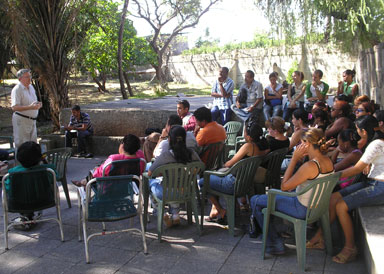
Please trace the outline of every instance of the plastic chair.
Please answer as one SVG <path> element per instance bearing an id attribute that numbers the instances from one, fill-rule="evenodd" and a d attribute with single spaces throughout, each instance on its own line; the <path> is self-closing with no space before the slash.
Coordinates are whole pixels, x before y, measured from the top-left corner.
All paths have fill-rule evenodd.
<path id="1" fill-rule="evenodd" d="M 0 136 L 0 140 L 6 140 L 9 144 L 9 148 L 4 149 L 9 153 L 10 157 L 9 159 L 15 158 L 15 152 L 14 141 L 12 136 Z"/>
<path id="2" fill-rule="evenodd" d="M 56 181 L 55 172 L 49 168 L 45 168 L 43 169 L 34 169 L 22 172 L 8 173 L 2 178 L 2 203 L 4 214 L 4 226 L 5 250 L 8 250 L 8 233 L 10 228 L 16 225 L 30 224 L 47 221 L 54 220 L 59 224 L 61 241 L 64 241 L 64 237 L 62 225 L 59 191 Z M 39 211 L 56 206 L 57 218 L 48 218 L 36 219 L 28 221 L 8 223 L 8 212 L 17 213 L 31 213 L 35 211 Z M 6 180 L 10 180 L 8 186 L 5 185 Z"/>
<path id="3" fill-rule="evenodd" d="M 61 148 L 50 150 L 45 153 L 47 162 L 54 165 L 57 173 L 57 181 L 60 181 L 64 191 L 66 197 L 67 203 L 69 208 L 71 208 L 71 202 L 68 188 L 66 174 L 67 164 L 67 160 L 71 157 L 72 149 L 68 147 L 66 148 Z"/>
<path id="4" fill-rule="evenodd" d="M 287 154 L 288 150 L 288 148 L 283 148 L 271 152 L 266 155 L 263 160 L 262 165 L 266 164 L 266 168 L 267 170 L 265 180 L 265 184 L 269 189 L 274 188 L 280 188 L 281 180 L 280 176 L 281 172 L 281 166 L 286 154 Z"/>
<path id="5" fill-rule="evenodd" d="M 203 147 L 201 152 L 199 156 L 204 163 L 205 165 L 205 170 L 215 170 L 221 167 L 223 163 L 223 156 L 225 144 L 222 142 L 216 142 L 218 143 L 213 143 Z"/>
<path id="6" fill-rule="evenodd" d="M 228 170 L 226 172 L 210 171 L 204 171 L 204 182 L 202 194 L 201 215 L 201 228 L 203 228 L 204 214 L 204 203 L 207 192 L 225 199 L 227 207 L 227 215 L 229 230 L 230 235 L 234 236 L 235 216 L 235 210 L 236 198 L 245 196 L 248 194 L 249 190 L 253 183 L 253 178 L 257 169 L 262 161 L 262 158 L 258 156 L 254 156 L 246 159 L 241 160 L 234 165 Z M 210 175 L 215 175 L 220 177 L 224 177 L 230 173 L 233 174 L 236 178 L 234 185 L 234 194 L 230 195 L 211 189 L 209 184 L 210 182 Z"/>
<path id="7" fill-rule="evenodd" d="M 157 218 L 157 225 L 158 239 L 161 243 L 161 237 L 163 230 L 163 217 L 165 204 L 176 203 L 187 203 L 187 209 L 188 223 L 192 224 L 192 214 L 191 209 L 193 210 L 196 224 L 199 234 L 200 232 L 196 196 L 198 195 L 197 191 L 197 174 L 204 170 L 204 164 L 201 162 L 190 162 L 185 165 L 176 163 L 168 164 L 159 167 L 153 171 L 152 176 L 150 176 L 146 173 L 143 174 L 144 192 L 144 216 L 145 228 L 147 223 L 148 205 L 148 201 L 150 193 L 149 184 L 149 180 L 162 176 L 163 198 L 162 200 L 154 196 L 153 198 L 157 201 L 158 205 Z"/>
<path id="8" fill-rule="evenodd" d="M 262 259 L 266 258 L 265 257 L 266 241 L 268 232 L 270 216 L 271 214 L 291 222 L 294 224 L 298 265 L 305 272 L 306 252 L 306 229 L 307 225 L 320 220 L 325 241 L 327 254 L 332 254 L 332 242 L 329 219 L 329 207 L 330 197 L 334 188 L 338 181 L 341 173 L 339 172 L 327 176 L 310 181 L 310 184 L 304 188 L 299 192 L 286 192 L 275 189 L 270 189 L 268 192 L 268 197 L 267 208 L 263 209 L 264 218 L 263 227 Z M 290 197 L 296 197 L 309 191 L 312 191 L 305 219 L 297 219 L 275 210 L 275 204 L 276 196 L 278 195 Z"/>
<path id="9" fill-rule="evenodd" d="M 90 262 L 89 253 L 89 243 L 90 239 L 96 236 L 103 236 L 120 232 L 137 231 L 142 235 L 144 253 L 147 254 L 147 248 L 144 228 L 142 211 L 143 207 L 142 184 L 140 184 L 138 208 L 135 207 L 133 197 L 133 180 L 141 181 L 139 177 L 135 175 L 124 175 L 122 176 L 111 176 L 95 178 L 88 182 L 85 191 L 83 187 L 78 187 L 78 201 L 80 210 L 79 219 L 79 240 L 81 240 L 81 232 L 80 223 L 82 223 L 82 227 L 85 247 L 86 261 L 88 264 Z M 105 227 L 104 222 L 114 222 L 134 217 L 139 215 L 141 229 L 135 228 L 130 228 L 114 231 L 105 231 Z M 103 222 L 103 231 L 87 236 L 87 222 Z"/>
<path id="10" fill-rule="evenodd" d="M 242 123 L 237 121 L 230 121 L 225 124 L 224 127 L 226 131 L 226 135 L 227 137 L 225 143 L 226 147 L 224 148 L 226 149 L 225 154 L 225 162 L 229 157 L 229 152 L 235 148 L 237 136 L 242 126 Z"/>

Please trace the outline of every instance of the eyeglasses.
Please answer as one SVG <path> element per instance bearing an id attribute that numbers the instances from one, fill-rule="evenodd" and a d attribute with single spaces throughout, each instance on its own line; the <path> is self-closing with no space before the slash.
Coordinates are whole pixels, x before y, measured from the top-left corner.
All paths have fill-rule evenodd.
<path id="1" fill-rule="evenodd" d="M 358 108 L 354 111 L 360 113 L 362 112 L 365 112 L 365 109 Z"/>

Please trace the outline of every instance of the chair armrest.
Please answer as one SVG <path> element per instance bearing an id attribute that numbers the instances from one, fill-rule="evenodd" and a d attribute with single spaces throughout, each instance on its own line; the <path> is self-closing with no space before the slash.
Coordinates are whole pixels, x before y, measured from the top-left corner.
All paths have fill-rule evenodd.
<path id="1" fill-rule="evenodd" d="M 218 171 L 212 171 L 208 170 L 204 171 L 204 178 L 206 173 L 208 175 L 213 175 L 221 177 L 224 177 L 230 173 L 231 169 L 232 168 L 228 169 L 228 170 L 224 172 Z"/>

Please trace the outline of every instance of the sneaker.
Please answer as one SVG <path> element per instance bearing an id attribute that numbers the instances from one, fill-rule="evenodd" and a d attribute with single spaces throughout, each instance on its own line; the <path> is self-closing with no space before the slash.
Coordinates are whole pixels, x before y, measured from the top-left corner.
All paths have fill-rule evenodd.
<path id="1" fill-rule="evenodd" d="M 23 224 L 25 223 L 21 224 L 14 225 L 14 227 L 16 230 L 27 231 L 31 230 L 34 226 L 34 224 Z M 21 215 L 20 216 L 12 220 L 12 222 L 25 222 L 30 220 L 26 217 Z"/>

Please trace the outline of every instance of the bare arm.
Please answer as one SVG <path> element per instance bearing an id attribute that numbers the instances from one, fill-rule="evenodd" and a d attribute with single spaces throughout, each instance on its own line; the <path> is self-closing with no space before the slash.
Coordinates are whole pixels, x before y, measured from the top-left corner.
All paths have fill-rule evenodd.
<path id="1" fill-rule="evenodd" d="M 334 165 L 335 171 L 338 171 L 343 170 L 351 166 L 352 165 L 356 164 L 359 160 L 361 158 L 362 154 L 358 153 L 351 153 L 339 162 Z"/>
<path id="2" fill-rule="evenodd" d="M 349 168 L 342 171 L 341 177 L 351 177 L 360 173 L 369 165 L 365 163 L 360 160 L 354 166 Z"/>
<path id="3" fill-rule="evenodd" d="M 224 165 L 226 167 L 231 167 L 243 158 L 247 153 L 250 149 L 250 145 L 251 147 L 252 145 L 253 144 L 247 143 L 243 145 L 239 150 L 233 157 L 231 160 L 227 161 Z"/>

